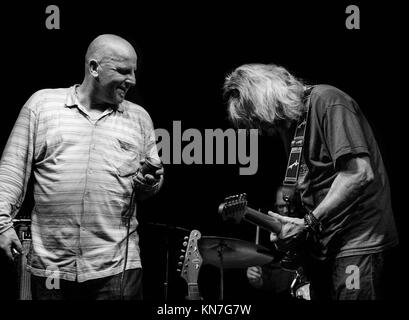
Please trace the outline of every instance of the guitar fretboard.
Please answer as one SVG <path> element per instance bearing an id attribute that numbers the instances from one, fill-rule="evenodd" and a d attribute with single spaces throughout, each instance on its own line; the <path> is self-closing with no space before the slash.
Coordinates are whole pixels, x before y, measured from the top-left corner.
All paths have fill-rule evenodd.
<path id="1" fill-rule="evenodd" d="M 201 300 L 201 298 L 198 286 L 197 284 L 188 284 L 188 295 L 187 300 Z"/>
<path id="2" fill-rule="evenodd" d="M 22 245 L 23 252 L 17 259 L 18 295 L 18 300 L 32 300 L 31 287 L 31 277 L 30 273 L 26 270 L 27 262 L 27 255 L 30 249 L 31 243 L 31 224 L 29 218 L 25 220 L 21 220 L 17 223 L 15 227 L 17 231 L 19 239 Z"/>
<path id="3" fill-rule="evenodd" d="M 19 280 L 18 278 L 19 288 L 19 300 L 32 300 L 31 291 L 31 287 L 30 274 L 26 269 L 27 261 L 27 257 L 26 255 L 30 248 L 31 240 L 23 240 L 22 243 L 23 250 L 23 254 L 19 257 L 18 266 L 18 272 Z"/>

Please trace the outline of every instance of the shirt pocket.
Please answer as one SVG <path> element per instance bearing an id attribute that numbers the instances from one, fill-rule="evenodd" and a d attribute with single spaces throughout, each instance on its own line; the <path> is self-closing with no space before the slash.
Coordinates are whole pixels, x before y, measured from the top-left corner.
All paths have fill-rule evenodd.
<path id="1" fill-rule="evenodd" d="M 117 138 L 116 137 L 114 142 L 118 153 L 118 160 L 115 166 L 117 170 L 118 175 L 122 177 L 127 177 L 135 174 L 137 170 L 140 166 L 140 161 L 141 157 L 139 147 L 132 142 Z"/>

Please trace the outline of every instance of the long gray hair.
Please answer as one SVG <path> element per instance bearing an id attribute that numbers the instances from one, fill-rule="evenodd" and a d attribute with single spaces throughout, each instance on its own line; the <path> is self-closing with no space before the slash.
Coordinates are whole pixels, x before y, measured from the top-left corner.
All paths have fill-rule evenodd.
<path id="1" fill-rule="evenodd" d="M 275 120 L 280 119 L 297 120 L 305 108 L 303 102 L 304 91 L 305 89 L 304 84 L 293 76 L 283 67 L 272 64 L 246 64 L 237 68 L 229 75 L 225 79 L 224 88 L 224 94 L 228 101 L 228 111 L 231 121 L 237 125 L 242 124 L 252 127 L 257 126 L 257 123 L 266 122 L 272 124 Z"/>

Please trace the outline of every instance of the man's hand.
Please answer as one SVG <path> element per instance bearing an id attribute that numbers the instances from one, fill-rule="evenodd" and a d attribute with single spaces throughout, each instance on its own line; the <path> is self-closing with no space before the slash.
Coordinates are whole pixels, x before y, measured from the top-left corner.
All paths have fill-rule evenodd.
<path id="1" fill-rule="evenodd" d="M 138 170 L 135 180 L 141 184 L 146 184 L 144 185 L 152 186 L 159 182 L 164 173 L 164 170 L 162 166 L 160 169 L 156 170 L 154 174 L 149 173 L 144 175 L 142 174 L 140 170 Z M 140 163 L 140 167 L 144 166 L 145 160 L 141 160 Z"/>
<path id="2" fill-rule="evenodd" d="M 257 288 L 259 288 L 261 287 L 263 283 L 262 274 L 262 268 L 259 266 L 253 266 L 247 268 L 247 276 L 249 283 L 253 286 Z"/>
<path id="3" fill-rule="evenodd" d="M 14 229 L 15 228 L 11 228 L 7 230 L 0 234 L 0 250 L 4 251 L 4 252 L 8 258 L 12 261 L 14 260 L 14 255 L 15 255 L 13 251 L 15 250 L 19 253 L 17 254 L 21 254 L 23 253 L 22 246 Z"/>
<path id="4" fill-rule="evenodd" d="M 154 185 L 159 182 L 164 173 L 164 171 L 163 167 L 157 170 L 156 171 L 154 175 L 150 174 L 147 174 L 144 176 L 143 177 L 141 173 L 138 173 L 138 176 L 141 180 L 144 183 L 151 186 Z"/>
<path id="5" fill-rule="evenodd" d="M 278 239 L 278 235 L 276 233 L 272 232 L 270 234 L 270 241 L 272 242 L 276 242 Z M 274 213 L 270 211 L 269 210 L 267 214 L 270 216 L 272 216 L 276 213 Z"/>
<path id="6" fill-rule="evenodd" d="M 295 241 L 300 234 L 304 231 L 305 227 L 304 219 L 288 217 L 269 211 L 268 214 L 273 217 L 277 219 L 282 225 L 280 233 L 276 234 L 272 233 L 270 236 L 270 240 L 276 242 L 279 249 L 285 251 L 293 246 Z"/>
<path id="7" fill-rule="evenodd" d="M 143 175 L 139 170 L 133 179 L 135 188 L 138 191 L 136 195 L 138 200 L 143 200 L 147 198 L 159 190 L 163 181 L 164 168 L 162 166 L 160 169 L 156 170 L 154 174 L 147 174 Z M 142 167 L 145 161 L 143 160 L 140 162 Z"/>

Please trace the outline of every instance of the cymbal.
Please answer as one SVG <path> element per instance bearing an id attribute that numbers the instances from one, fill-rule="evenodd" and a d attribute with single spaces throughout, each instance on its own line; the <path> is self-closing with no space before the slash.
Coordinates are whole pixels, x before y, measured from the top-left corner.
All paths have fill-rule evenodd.
<path id="1" fill-rule="evenodd" d="M 263 265 L 272 261 L 274 258 L 271 251 L 264 247 L 256 244 L 239 239 L 210 236 L 203 236 L 198 241 L 199 251 L 203 260 L 203 264 L 208 264 L 220 267 L 221 263 L 220 252 L 222 253 L 223 261 L 223 268 L 243 268 L 258 265 Z"/>

